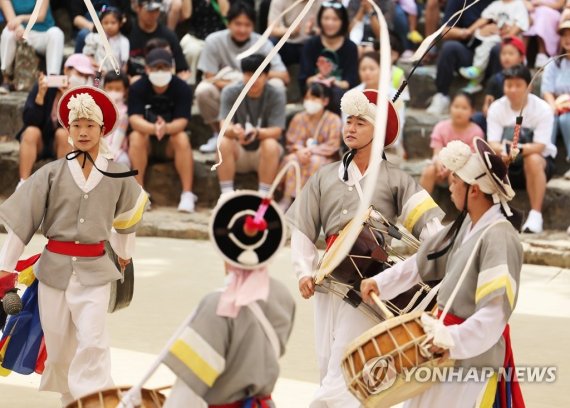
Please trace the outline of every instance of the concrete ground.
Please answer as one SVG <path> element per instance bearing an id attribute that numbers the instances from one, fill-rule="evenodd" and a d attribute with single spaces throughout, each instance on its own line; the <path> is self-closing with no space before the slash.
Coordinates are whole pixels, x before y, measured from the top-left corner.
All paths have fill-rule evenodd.
<path id="1" fill-rule="evenodd" d="M 135 258 L 136 276 L 135 296 L 129 308 L 108 316 L 112 339 L 113 372 L 116 384 L 133 384 L 139 381 L 176 328 L 205 294 L 223 284 L 223 262 L 208 241 L 184 240 L 146 237 L 138 239 Z M 516 312 L 510 321 L 516 362 L 520 366 L 557 366 L 557 379 L 554 383 L 522 384 L 527 407 L 549 408 L 570 406 L 570 355 L 564 347 L 570 337 L 570 270 L 525 264 Z M 295 325 L 286 355 L 281 362 L 281 375 L 273 396 L 278 406 L 289 408 L 307 407 L 318 381 L 318 372 L 315 360 L 312 304 L 298 296 L 296 281 L 291 271 L 289 249 L 285 248 L 278 255 L 270 268 L 272 276 L 284 283 L 294 294 L 298 305 Z M 58 395 L 51 393 L 39 393 L 36 389 L 40 379 L 38 375 L 24 376 L 13 374 L 7 377 L 0 377 L 0 407 L 22 408 L 37 407 L 54 408 L 59 406 Z M 145 386 L 149 388 L 172 384 L 174 377 L 163 365 Z M 23 256 L 37 253 L 45 243 L 43 237 L 36 235 Z M 0 246 L 6 236 L 0 235 Z"/>

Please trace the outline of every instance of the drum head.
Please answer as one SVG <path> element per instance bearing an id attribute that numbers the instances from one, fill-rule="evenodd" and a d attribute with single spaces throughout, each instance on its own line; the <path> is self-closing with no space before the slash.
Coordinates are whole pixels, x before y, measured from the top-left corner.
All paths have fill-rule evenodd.
<path id="1" fill-rule="evenodd" d="M 359 234 L 367 220 L 369 219 L 371 210 L 370 208 L 358 215 L 354 217 L 343 229 L 330 248 L 325 253 L 320 263 L 315 280 L 317 284 L 321 282 L 334 271 L 337 266 L 344 260 L 348 253 L 340 257 L 337 249 L 348 239 L 346 232 L 350 230 L 353 224 L 360 224 Z M 352 242 L 351 247 L 355 243 Z"/>
<path id="2" fill-rule="evenodd" d="M 280 209 L 271 201 L 263 217 L 267 224 L 267 228 L 264 232 L 259 231 L 252 236 L 247 235 L 244 231 L 244 224 L 247 216 L 254 217 L 264 198 L 259 192 L 245 190 L 236 192 L 218 203 L 211 216 L 209 230 L 211 239 L 215 247 L 227 262 L 235 266 L 246 269 L 253 269 L 267 264 L 283 244 L 285 240 L 285 224 L 283 215 Z"/>

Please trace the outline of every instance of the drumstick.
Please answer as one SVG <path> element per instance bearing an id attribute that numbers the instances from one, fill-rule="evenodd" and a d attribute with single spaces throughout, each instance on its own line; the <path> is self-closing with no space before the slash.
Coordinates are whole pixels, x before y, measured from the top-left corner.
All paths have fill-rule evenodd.
<path id="1" fill-rule="evenodd" d="M 380 309 L 384 315 L 386 319 L 389 319 L 394 318 L 394 315 L 385 305 L 379 298 L 377 294 L 371 290 L 370 294 L 371 298 Z"/>

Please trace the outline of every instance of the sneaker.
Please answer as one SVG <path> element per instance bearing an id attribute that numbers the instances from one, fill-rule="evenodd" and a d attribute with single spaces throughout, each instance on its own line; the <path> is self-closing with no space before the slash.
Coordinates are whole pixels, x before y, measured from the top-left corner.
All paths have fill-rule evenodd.
<path id="1" fill-rule="evenodd" d="M 0 94 L 8 94 L 10 91 L 10 85 L 8 84 L 1 84 L 0 87 Z"/>
<path id="2" fill-rule="evenodd" d="M 522 227 L 522 232 L 527 233 L 539 233 L 543 232 L 543 220 L 542 215 L 539 211 L 531 210 L 526 221 Z"/>
<path id="3" fill-rule="evenodd" d="M 213 135 L 206 143 L 201 145 L 199 148 L 200 152 L 205 153 L 212 153 L 216 151 L 217 149 L 217 144 L 218 134 L 217 132 L 213 134 Z"/>
<path id="4" fill-rule="evenodd" d="M 442 115 L 447 113 L 449 108 L 450 102 L 450 98 L 442 93 L 436 93 L 432 98 L 432 100 L 429 106 L 426 110 L 427 113 L 434 115 Z"/>
<path id="5" fill-rule="evenodd" d="M 407 39 L 413 43 L 416 44 L 420 44 L 424 39 L 424 38 L 417 30 L 413 30 L 415 31 L 412 31 L 407 34 Z"/>
<path id="6" fill-rule="evenodd" d="M 535 68 L 542 68 L 548 62 L 549 58 L 546 54 L 542 53 L 538 53 L 535 60 Z"/>
<path id="7" fill-rule="evenodd" d="M 471 66 L 467 67 L 463 67 L 459 68 L 459 72 L 462 77 L 466 79 L 475 79 L 480 77 L 481 75 L 481 70 L 478 68 L 474 66 Z"/>
<path id="8" fill-rule="evenodd" d="M 469 81 L 468 85 L 462 88 L 461 90 L 466 93 L 470 94 L 474 94 L 479 92 L 483 90 L 483 86 L 481 84 L 478 80 L 472 80 L 470 81 Z"/>
<path id="9" fill-rule="evenodd" d="M 567 170 L 563 176 L 565 179 L 570 180 L 570 170 L 568 170 L 568 172 Z"/>
<path id="10" fill-rule="evenodd" d="M 570 226 L 569 226 L 566 231 L 569 236 L 570 234 Z"/>
<path id="11" fill-rule="evenodd" d="M 183 193 L 182 192 L 180 201 L 177 210 L 180 212 L 193 213 L 195 210 L 195 203 L 197 200 L 197 196 L 192 193 L 193 192 L 188 191 Z"/>
<path id="12" fill-rule="evenodd" d="M 410 50 L 405 50 L 401 55 L 398 61 L 403 64 L 413 63 L 413 59 L 414 51 Z"/>

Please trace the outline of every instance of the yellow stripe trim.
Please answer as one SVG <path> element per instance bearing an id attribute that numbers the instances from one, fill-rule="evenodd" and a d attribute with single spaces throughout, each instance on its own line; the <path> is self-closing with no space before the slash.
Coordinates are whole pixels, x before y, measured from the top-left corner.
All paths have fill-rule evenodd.
<path id="1" fill-rule="evenodd" d="M 422 216 L 428 211 L 432 209 L 437 207 L 437 205 L 431 196 L 427 197 L 409 213 L 403 224 L 406 229 L 411 232 L 419 219 Z"/>
<path id="2" fill-rule="evenodd" d="M 498 376 L 496 372 L 495 372 L 488 381 L 483 395 L 480 404 L 478 408 L 492 408 L 495 400 L 496 393 L 498 381 Z"/>
<path id="3" fill-rule="evenodd" d="M 186 365 L 197 377 L 209 387 L 212 387 L 219 374 L 216 370 L 203 359 L 195 350 L 182 340 L 177 340 L 171 348 L 170 352 Z"/>
<path id="4" fill-rule="evenodd" d="M 493 292 L 503 287 L 505 288 L 506 294 L 510 305 L 512 310 L 514 303 L 514 295 L 512 286 L 508 276 L 502 275 L 481 286 L 477 288 L 475 298 L 476 304 L 483 298 Z"/>
<path id="5" fill-rule="evenodd" d="M 122 220 L 114 220 L 113 227 L 118 230 L 122 230 L 127 229 L 133 226 L 138 223 L 141 219 L 148 199 L 148 195 L 144 192 L 144 197 L 139 204 L 138 208 L 130 219 Z"/>

